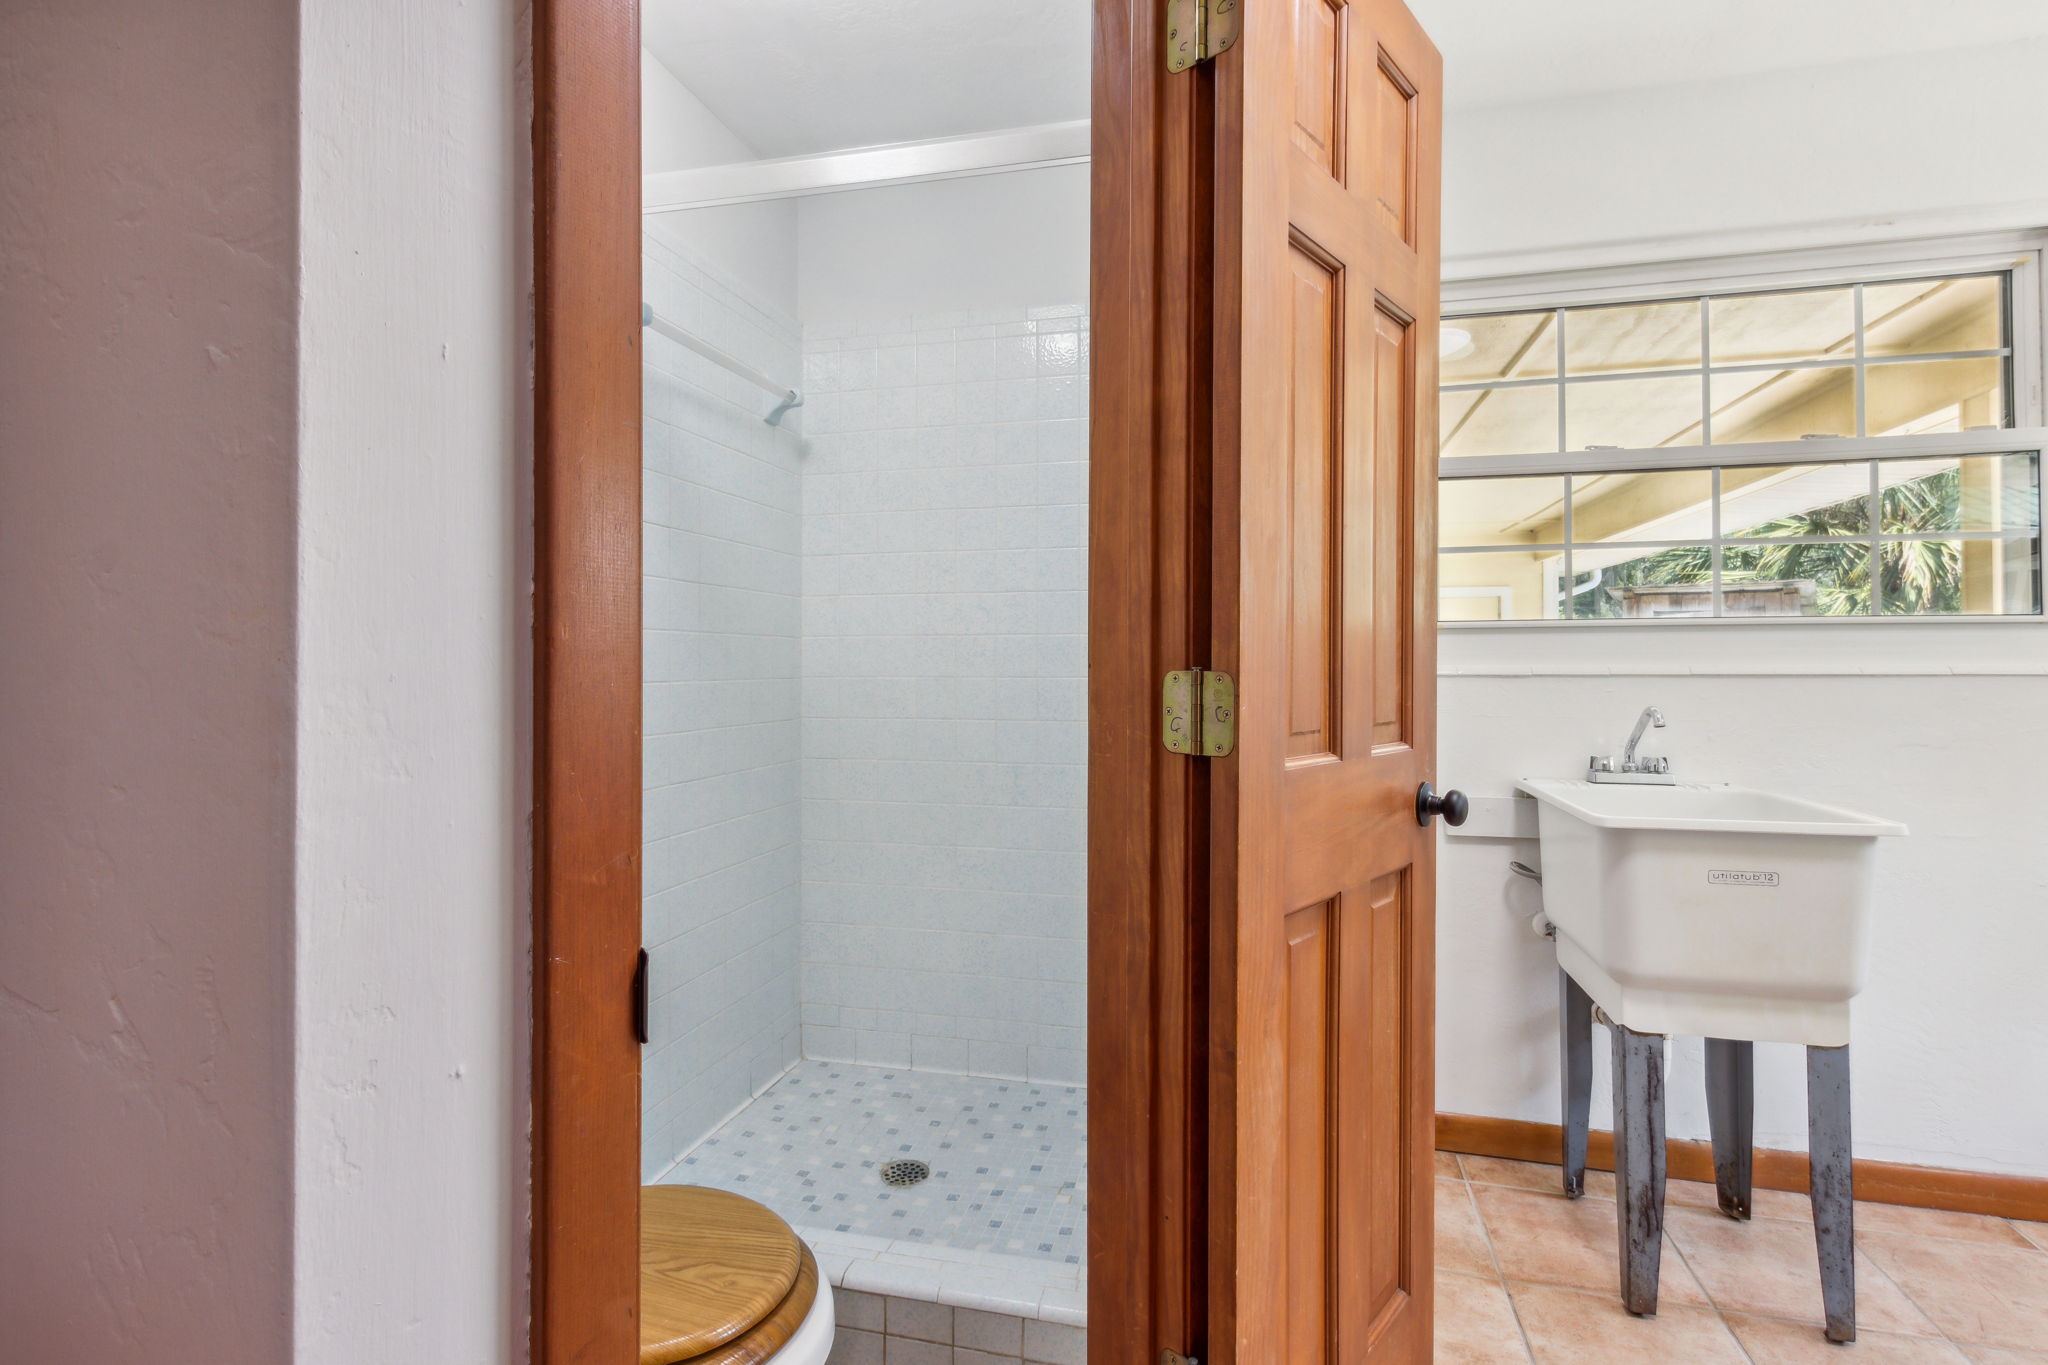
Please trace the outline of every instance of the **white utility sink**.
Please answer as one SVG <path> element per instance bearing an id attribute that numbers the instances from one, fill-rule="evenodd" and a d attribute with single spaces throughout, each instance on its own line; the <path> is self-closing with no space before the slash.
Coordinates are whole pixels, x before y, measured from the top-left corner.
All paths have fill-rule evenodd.
<path id="1" fill-rule="evenodd" d="M 1558 962 L 1610 1015 L 1638 1032 L 1840 1047 L 1849 1042 L 1849 1003 L 1864 983 L 1867 929 L 1877 840 L 1907 833 L 1901 824 L 1806 800 L 1734 786 L 1598 784 L 1582 780 L 1528 779 L 1517 788 L 1538 800 L 1545 914 L 1556 927 Z"/>

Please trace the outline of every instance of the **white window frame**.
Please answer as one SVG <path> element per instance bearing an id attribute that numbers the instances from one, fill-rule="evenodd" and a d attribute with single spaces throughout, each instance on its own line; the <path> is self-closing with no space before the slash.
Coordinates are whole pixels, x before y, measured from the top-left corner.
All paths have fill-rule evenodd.
<path id="1" fill-rule="evenodd" d="M 2039 451 L 2044 493 L 2048 490 L 2048 358 L 2044 358 L 2044 319 L 2048 319 L 2048 230 L 1598 268 L 1444 283 L 1443 317 L 1650 302 L 1710 295 L 1882 283 L 1886 281 L 1996 272 L 2010 274 L 2011 426 L 1995 430 L 1901 436 L 1858 436 L 1778 442 L 1445 458 L 1439 462 L 1439 479 L 1690 469 Z M 1749 627 L 1837 627 L 1856 624 L 2037 625 L 2048 623 L 2048 603 L 2040 614 L 2008 616 L 1931 615 L 1804 617 L 1573 618 L 1508 621 L 1438 621 L 1439 631 Z M 1858 384 L 1860 429 L 1863 386 Z M 1665 547 L 1647 542 L 1645 553 Z"/>

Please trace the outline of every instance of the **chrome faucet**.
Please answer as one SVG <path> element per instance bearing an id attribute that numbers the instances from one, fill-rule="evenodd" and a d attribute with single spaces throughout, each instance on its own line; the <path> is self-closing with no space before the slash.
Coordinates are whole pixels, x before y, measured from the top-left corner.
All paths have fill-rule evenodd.
<path id="1" fill-rule="evenodd" d="M 1597 783 L 1620 783 L 1644 785 L 1676 785 L 1667 757 L 1637 756 L 1637 751 L 1647 729 L 1666 727 L 1666 720 L 1660 709 L 1653 706 L 1644 709 L 1637 721 L 1618 762 L 1613 756 L 1594 756 L 1589 760 L 1588 780 Z"/>

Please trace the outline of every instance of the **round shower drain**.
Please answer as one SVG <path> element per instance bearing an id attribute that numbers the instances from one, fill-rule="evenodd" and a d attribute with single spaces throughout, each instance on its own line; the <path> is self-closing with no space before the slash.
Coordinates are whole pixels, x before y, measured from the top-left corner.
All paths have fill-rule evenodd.
<path id="1" fill-rule="evenodd" d="M 908 1186 L 923 1182 L 930 1174 L 930 1167 L 923 1161 L 912 1159 L 900 1159 L 887 1162 L 879 1169 L 883 1182 L 891 1186 Z"/>

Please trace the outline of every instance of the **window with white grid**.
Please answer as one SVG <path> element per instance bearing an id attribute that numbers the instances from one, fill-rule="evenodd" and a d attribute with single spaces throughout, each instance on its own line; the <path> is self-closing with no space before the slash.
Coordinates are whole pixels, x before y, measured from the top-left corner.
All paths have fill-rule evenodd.
<path id="1" fill-rule="evenodd" d="M 1977 256 L 1827 263 L 1658 285 L 1654 278 L 1535 285 L 1447 300 L 1440 349 L 1440 617 L 1446 624 L 1658 620 L 2040 617 L 2042 506 L 2037 252 L 2008 250 Z"/>

